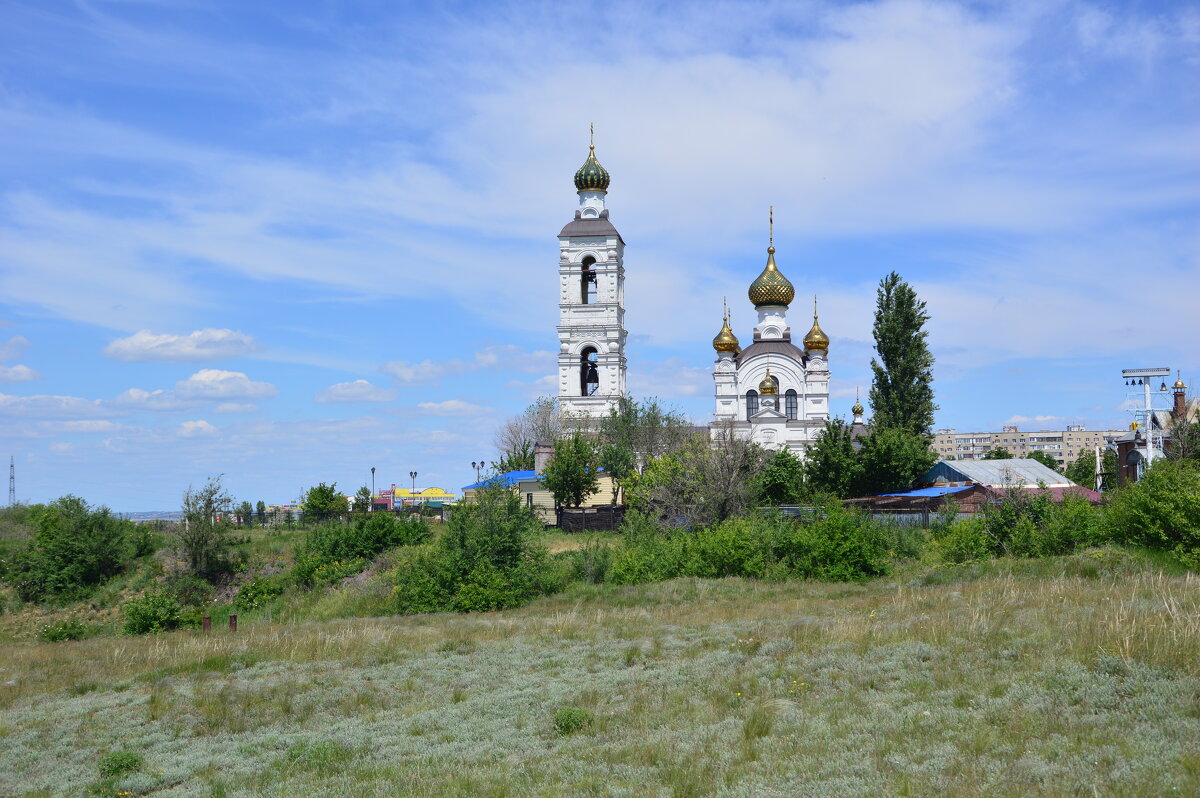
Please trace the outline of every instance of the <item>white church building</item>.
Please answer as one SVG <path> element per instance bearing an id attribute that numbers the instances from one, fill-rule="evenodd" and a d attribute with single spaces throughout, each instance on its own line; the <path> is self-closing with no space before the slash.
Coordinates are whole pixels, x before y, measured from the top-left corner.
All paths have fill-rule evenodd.
<path id="1" fill-rule="evenodd" d="M 714 437 L 726 428 L 769 449 L 786 448 L 802 456 L 830 418 L 829 371 L 829 339 L 820 326 L 814 297 L 812 326 L 804 336 L 801 347 L 795 344 L 787 316 L 796 289 L 775 263 L 773 213 L 766 266 L 750 286 L 747 294 L 758 315 L 751 344 L 744 349 L 730 327 L 730 313 L 726 306 L 722 328 L 712 342 L 718 356 L 714 366 L 715 414 L 709 430 Z M 857 401 L 852 410 L 856 424 L 862 424 L 863 407 Z"/>

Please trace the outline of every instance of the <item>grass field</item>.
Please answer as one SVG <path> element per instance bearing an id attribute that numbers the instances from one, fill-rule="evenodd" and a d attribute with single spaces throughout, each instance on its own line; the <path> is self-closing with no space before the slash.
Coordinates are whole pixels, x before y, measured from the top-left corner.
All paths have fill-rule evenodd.
<path id="1" fill-rule="evenodd" d="M 888 579 L 862 585 L 688 579 L 632 588 L 580 586 L 522 609 L 498 613 L 245 625 L 240 631 L 5 645 L 0 663 L 0 795 L 229 796 L 552 795 L 1129 795 L 1200 795 L 1200 580 L 1114 549 L 1048 560 L 1006 561 L 939 569 L 919 565 Z M 122 750 L 135 754 L 125 774 L 101 776 Z M 558 709 L 576 707 L 572 724 L 554 723 Z"/>

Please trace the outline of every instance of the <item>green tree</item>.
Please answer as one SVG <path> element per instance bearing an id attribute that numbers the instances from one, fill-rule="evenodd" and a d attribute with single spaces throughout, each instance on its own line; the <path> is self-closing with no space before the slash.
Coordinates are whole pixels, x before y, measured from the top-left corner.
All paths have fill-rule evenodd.
<path id="1" fill-rule="evenodd" d="M 692 431 L 686 419 L 680 412 L 665 409 L 656 398 L 638 401 L 629 396 L 622 396 L 610 410 L 609 415 L 601 419 L 599 430 L 599 438 L 602 444 L 618 446 L 634 454 L 635 465 L 639 458 L 643 465 L 649 460 L 680 448 L 691 436 Z"/>
<path id="2" fill-rule="evenodd" d="M 338 491 L 336 482 L 328 485 L 322 482 L 316 486 L 309 488 L 302 501 L 301 507 L 306 519 L 327 519 L 348 512 L 348 499 Z"/>
<path id="3" fill-rule="evenodd" d="M 836 418 L 826 422 L 807 454 L 805 462 L 805 480 L 811 491 L 830 494 L 844 498 L 850 497 L 860 483 L 862 471 L 862 466 L 858 458 L 851 429 L 842 419 Z"/>
<path id="4" fill-rule="evenodd" d="M 1167 459 L 1176 461 L 1181 460 L 1189 460 L 1200 464 L 1200 421 L 1185 418 L 1175 419 L 1169 424 L 1167 432 L 1168 440 L 1165 449 Z"/>
<path id="5" fill-rule="evenodd" d="M 224 572 L 229 566 L 228 554 L 232 543 L 231 537 L 233 500 L 225 491 L 222 484 L 222 477 L 218 475 L 209 479 L 202 488 L 196 489 L 190 486 L 184 493 L 182 510 L 183 519 L 175 528 L 176 543 L 190 570 L 198 576 L 210 580 Z"/>
<path id="6" fill-rule="evenodd" d="M 494 443 L 501 456 L 491 464 L 500 473 L 517 470 L 531 470 L 535 467 L 534 458 L 534 447 L 537 442 L 551 443 L 561 437 L 569 422 L 554 398 L 540 397 L 520 414 L 511 418 L 498 428 L 495 434 Z"/>
<path id="7" fill-rule="evenodd" d="M 516 471 L 534 470 L 535 466 L 535 454 L 533 441 L 520 441 L 510 450 L 502 453 L 501 459 L 491 462 L 491 467 L 500 474 Z"/>
<path id="8" fill-rule="evenodd" d="M 1066 467 L 1065 474 L 1070 481 L 1089 489 L 1095 489 L 1095 473 L 1096 457 L 1094 451 L 1088 451 L 1080 454 L 1078 458 Z M 1115 486 L 1115 476 L 1117 472 L 1117 456 L 1115 452 L 1104 449 L 1102 453 L 1102 471 L 1110 475 L 1105 486 L 1106 490 Z"/>
<path id="9" fill-rule="evenodd" d="M 861 468 L 860 479 L 855 491 L 860 495 L 872 495 L 884 492 L 909 490 L 916 479 L 933 466 L 937 458 L 924 437 L 903 428 L 875 427 L 870 434 L 860 440 L 861 447 L 856 454 Z"/>
<path id="10" fill-rule="evenodd" d="M 1137 482 L 1118 489 L 1106 509 L 1105 522 L 1114 539 L 1119 542 L 1172 551 L 1192 570 L 1200 569 L 1200 467 L 1190 461 L 1174 461 L 1161 459 L 1154 462 Z"/>
<path id="11" fill-rule="evenodd" d="M 264 501 L 260 499 L 257 501 L 256 510 L 257 521 L 260 526 L 266 526 L 267 520 L 267 507 Z"/>
<path id="12" fill-rule="evenodd" d="M 239 524 L 244 527 L 249 526 L 253 523 L 253 507 L 249 501 L 242 501 L 237 510 L 238 520 Z"/>
<path id="13" fill-rule="evenodd" d="M 555 454 L 553 460 L 545 467 L 542 482 L 553 496 L 556 504 L 565 507 L 577 507 L 598 490 L 598 452 L 595 444 L 576 431 L 571 436 L 555 441 Z"/>
<path id="14" fill-rule="evenodd" d="M 631 475 L 635 472 L 635 458 L 633 453 L 625 447 L 613 444 L 604 444 L 600 450 L 599 465 L 613 481 L 612 500 L 613 506 L 617 504 L 619 491 L 626 483 Z"/>
<path id="15" fill-rule="evenodd" d="M 1043 464 L 1055 472 L 1059 472 L 1059 466 L 1057 460 L 1049 455 L 1042 451 L 1032 451 L 1027 454 L 1024 459 L 1031 459 Z"/>
<path id="16" fill-rule="evenodd" d="M 914 290 L 895 271 L 880 281 L 873 330 L 879 360 L 872 358 L 873 383 L 869 394 L 874 427 L 900 428 L 929 439 L 936 409 L 933 399 L 932 370 L 934 359 L 929 349 L 924 324 L 930 318 L 926 312 L 926 303 L 918 299 Z"/>
<path id="17" fill-rule="evenodd" d="M 1012 459 L 1013 455 L 1005 447 L 995 446 L 985 454 L 982 459 L 989 460 Z"/>
<path id="18" fill-rule="evenodd" d="M 370 488 L 364 484 L 357 491 L 354 498 L 353 508 L 355 512 L 361 513 L 368 512 L 371 508 L 373 499 Z"/>
<path id="19" fill-rule="evenodd" d="M 803 500 L 805 488 L 805 470 L 803 461 L 785 448 L 776 451 L 770 458 L 758 476 L 759 502 L 771 505 L 787 505 L 796 504 Z"/>

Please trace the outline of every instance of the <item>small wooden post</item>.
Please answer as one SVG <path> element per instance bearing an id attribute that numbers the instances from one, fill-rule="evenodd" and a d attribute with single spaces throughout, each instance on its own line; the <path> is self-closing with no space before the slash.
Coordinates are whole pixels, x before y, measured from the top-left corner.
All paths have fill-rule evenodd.
<path id="1" fill-rule="evenodd" d="M 232 613 L 229 617 L 229 632 L 237 632 L 237 615 Z"/>
<path id="2" fill-rule="evenodd" d="M 203 616 L 202 621 L 202 628 L 203 632 L 207 633 L 211 631 L 212 621 L 211 616 Z"/>

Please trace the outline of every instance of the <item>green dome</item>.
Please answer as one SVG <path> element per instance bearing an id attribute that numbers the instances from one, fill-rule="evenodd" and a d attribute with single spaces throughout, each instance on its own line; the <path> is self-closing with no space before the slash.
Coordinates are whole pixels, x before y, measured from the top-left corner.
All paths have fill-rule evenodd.
<path id="1" fill-rule="evenodd" d="M 610 181 L 610 176 L 606 169 L 600 165 L 596 158 L 593 145 L 589 150 L 589 154 L 585 162 L 575 174 L 574 180 L 577 191 L 592 190 L 607 191 Z"/>

